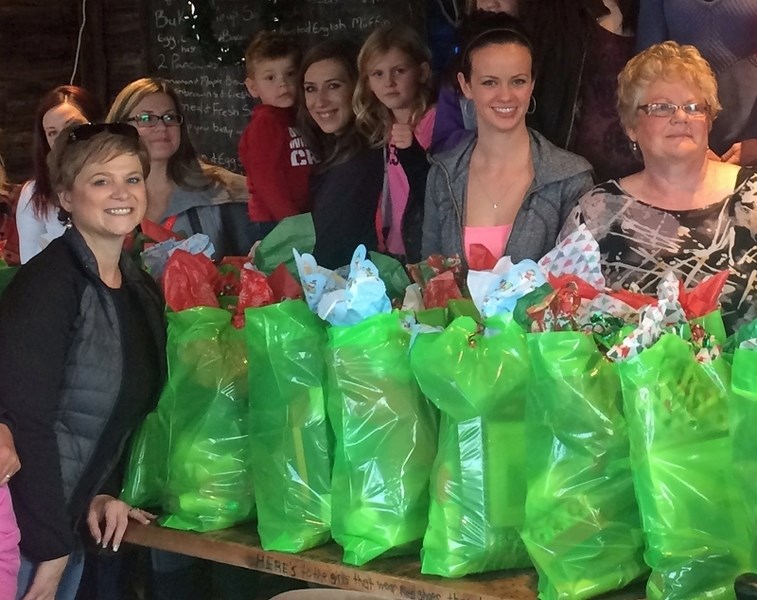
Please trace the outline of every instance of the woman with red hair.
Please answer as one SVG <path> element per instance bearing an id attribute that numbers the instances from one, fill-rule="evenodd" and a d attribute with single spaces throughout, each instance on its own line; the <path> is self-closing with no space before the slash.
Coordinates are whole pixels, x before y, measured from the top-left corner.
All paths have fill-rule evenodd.
<path id="1" fill-rule="evenodd" d="M 49 152 L 59 133 L 67 126 L 101 120 L 102 112 L 99 104 L 87 90 L 76 86 L 65 85 L 56 87 L 45 94 L 40 101 L 36 112 L 33 137 L 34 178 L 26 183 L 22 189 L 16 213 L 16 224 L 19 236 L 20 261 L 25 263 L 42 250 L 51 240 L 61 236 L 65 229 L 64 223 L 58 219 L 58 210 L 51 200 L 53 194 L 46 160 Z"/>

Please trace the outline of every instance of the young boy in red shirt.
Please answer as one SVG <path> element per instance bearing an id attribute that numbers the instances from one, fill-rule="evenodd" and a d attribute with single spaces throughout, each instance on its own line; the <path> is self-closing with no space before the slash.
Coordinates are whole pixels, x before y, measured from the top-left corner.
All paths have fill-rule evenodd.
<path id="1" fill-rule="evenodd" d="M 279 221 L 286 217 L 310 211 L 308 192 L 308 180 L 314 159 L 295 128 L 295 103 L 297 96 L 297 78 L 301 53 L 294 41 L 278 33 L 262 31 L 253 38 L 245 53 L 247 73 L 245 84 L 250 95 L 261 102 L 253 110 L 250 122 L 242 135 L 239 145 L 239 156 L 246 173 L 249 192 L 248 208 L 250 245 L 266 236 Z"/>

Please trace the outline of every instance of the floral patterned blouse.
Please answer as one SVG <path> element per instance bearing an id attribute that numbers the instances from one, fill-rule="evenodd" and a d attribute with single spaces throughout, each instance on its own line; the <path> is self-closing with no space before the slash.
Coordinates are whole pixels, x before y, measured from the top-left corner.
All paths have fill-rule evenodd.
<path id="1" fill-rule="evenodd" d="M 609 288 L 616 289 L 624 288 L 654 295 L 660 278 L 667 270 L 671 270 L 690 288 L 708 277 L 725 269 L 731 271 L 721 298 L 722 313 L 728 333 L 757 317 L 757 173 L 752 169 L 740 169 L 733 194 L 703 208 L 680 211 L 660 209 L 641 202 L 626 192 L 615 179 L 594 187 L 582 197 L 560 234 L 560 240 L 577 228 L 580 223 L 585 223 L 599 243 L 604 273 Z"/>

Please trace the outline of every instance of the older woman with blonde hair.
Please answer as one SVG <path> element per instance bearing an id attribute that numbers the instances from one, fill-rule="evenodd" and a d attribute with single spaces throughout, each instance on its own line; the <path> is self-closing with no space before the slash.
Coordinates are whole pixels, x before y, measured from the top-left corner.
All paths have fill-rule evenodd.
<path id="1" fill-rule="evenodd" d="M 135 126 L 148 151 L 150 159 L 150 173 L 146 181 L 148 204 L 145 218 L 171 230 L 185 234 L 203 233 L 209 236 L 216 249 L 214 257 L 219 258 L 225 255 L 246 253 L 244 228 L 246 224 L 247 189 L 244 177 L 202 160 L 191 141 L 180 98 L 175 89 L 166 81 L 154 78 L 142 78 L 132 82 L 122 89 L 113 102 L 106 119 L 110 122 L 123 122 Z"/>
<path id="2" fill-rule="evenodd" d="M 688 287 L 726 268 L 730 273 L 722 299 L 723 317 L 729 330 L 756 316 L 753 272 L 757 253 L 755 238 L 757 234 L 757 174 L 752 170 L 707 159 L 708 135 L 720 109 L 714 72 L 695 47 L 665 41 L 649 48 L 629 61 L 619 77 L 618 108 L 622 124 L 631 142 L 643 158 L 644 168 L 631 176 L 598 185 L 580 199 L 579 205 L 561 235 L 566 235 L 583 221 L 599 241 L 607 282 L 613 288 L 637 288 L 640 292 L 653 293 L 662 274 L 671 268 Z"/>

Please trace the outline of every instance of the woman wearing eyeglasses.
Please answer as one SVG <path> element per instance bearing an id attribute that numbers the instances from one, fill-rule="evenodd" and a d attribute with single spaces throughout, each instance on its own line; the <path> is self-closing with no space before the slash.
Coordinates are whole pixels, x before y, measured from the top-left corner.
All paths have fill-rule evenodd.
<path id="1" fill-rule="evenodd" d="M 129 518 L 146 524 L 153 516 L 117 500 L 121 485 L 124 445 L 135 428 L 155 406 L 165 378 L 165 328 L 162 297 L 153 280 L 122 252 L 124 240 L 143 218 L 147 204 L 145 180 L 151 163 L 135 129 L 123 124 L 84 124 L 63 129 L 47 159 L 56 204 L 70 216 L 72 226 L 20 269 L 0 299 L 0 419 L 10 427 L 23 468 L 10 476 L 9 484 L 22 537 L 18 598 L 72 600 L 76 594 L 82 571 L 84 538 L 91 536 L 97 544 L 117 551 Z"/>
<path id="2" fill-rule="evenodd" d="M 136 129 L 149 154 L 150 168 L 146 181 L 147 200 L 146 219 L 179 233 L 187 234 L 202 233 L 208 235 L 215 247 L 214 259 L 229 255 L 246 255 L 248 251 L 246 227 L 248 222 L 247 209 L 248 192 L 245 178 L 202 160 L 191 141 L 181 109 L 181 100 L 176 91 L 167 81 L 153 78 L 143 78 L 128 84 L 116 97 L 107 116 L 107 121 L 128 124 Z M 159 550 L 151 550 L 152 574 L 150 584 L 151 596 L 157 600 L 201 597 L 204 588 L 196 582 L 205 574 L 205 568 L 198 559 Z M 213 578 L 239 582 L 239 571 L 219 567 Z M 249 589 L 249 583 L 239 584 L 239 589 Z"/>
<path id="3" fill-rule="evenodd" d="M 599 241 L 605 274 L 609 286 L 616 289 L 637 285 L 641 292 L 654 294 L 662 274 L 671 268 L 688 287 L 725 268 L 731 271 L 722 299 L 722 312 L 728 330 L 756 317 L 755 302 L 756 291 L 752 276 L 757 258 L 757 175 L 754 170 L 707 159 L 708 136 L 720 108 L 713 70 L 694 47 L 666 41 L 649 48 L 630 60 L 619 76 L 618 109 L 626 133 L 643 158 L 644 168 L 634 175 L 598 185 L 584 196 L 561 234 L 566 235 L 583 221 Z"/>
<path id="4" fill-rule="evenodd" d="M 186 234 L 203 233 L 209 236 L 215 247 L 215 258 L 231 254 L 248 253 L 243 243 L 246 212 L 247 192 L 245 178 L 203 161 L 191 142 L 181 109 L 181 101 L 176 91 L 164 80 L 144 77 L 129 84 L 116 97 L 105 120 L 111 122 L 125 122 L 135 126 L 150 155 L 151 170 L 146 182 L 148 202 L 146 218 L 169 229 Z M 235 215 L 242 219 L 239 224 L 234 223 Z"/>
<path id="5" fill-rule="evenodd" d="M 743 165 L 757 165 L 757 3 L 753 0 L 640 0 L 638 26 L 637 51 L 666 40 L 695 45 L 711 66 L 717 79 L 719 93 L 723 106 L 722 114 L 714 124 L 710 136 L 710 149 L 724 162 Z"/>

